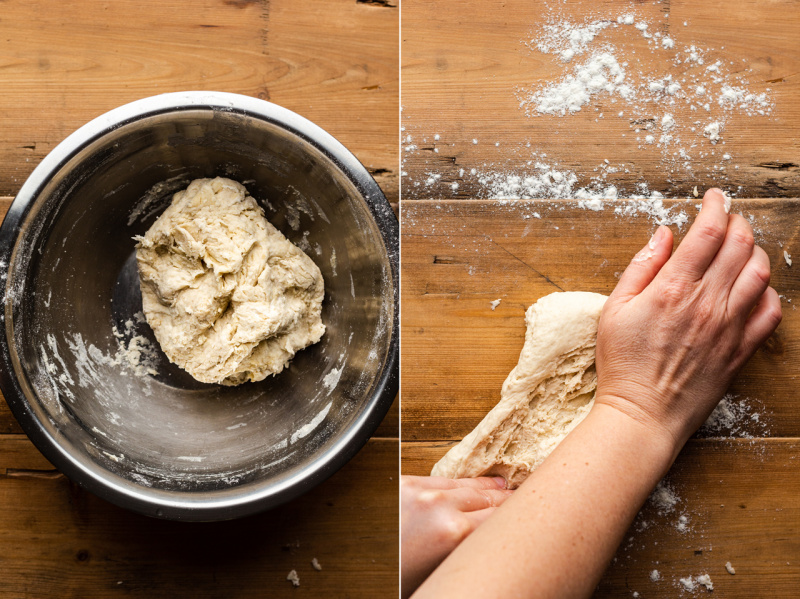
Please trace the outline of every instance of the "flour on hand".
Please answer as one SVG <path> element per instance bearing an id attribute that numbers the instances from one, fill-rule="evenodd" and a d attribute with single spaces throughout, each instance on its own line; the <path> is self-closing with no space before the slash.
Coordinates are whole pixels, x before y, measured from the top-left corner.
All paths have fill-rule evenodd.
<path id="1" fill-rule="evenodd" d="M 475 429 L 445 455 L 433 468 L 431 475 L 458 478 L 485 476 L 503 476 L 511 489 L 518 487 L 588 413 L 594 402 L 596 386 L 595 351 L 598 320 L 607 297 L 596 293 L 578 292 L 552 293 L 538 301 L 526 311 L 526 339 L 517 365 L 508 376 L 503 386 L 500 400 Z"/>
<path id="2" fill-rule="evenodd" d="M 174 194 L 172 203 L 143 236 L 137 237 L 137 258 L 145 316 L 166 356 L 200 382 L 236 385 L 249 381 L 259 381 L 284 369 L 297 351 L 319 341 L 326 329 L 320 317 L 325 284 L 320 271 L 313 261 L 266 220 L 263 210 L 240 183 L 224 178 L 194 180 L 186 190 Z"/>

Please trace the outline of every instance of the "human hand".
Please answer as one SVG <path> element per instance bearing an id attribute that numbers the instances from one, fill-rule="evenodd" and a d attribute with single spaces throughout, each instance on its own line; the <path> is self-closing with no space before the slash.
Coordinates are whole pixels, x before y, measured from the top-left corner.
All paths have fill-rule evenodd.
<path id="1" fill-rule="evenodd" d="M 402 597 L 408 597 L 451 552 L 513 492 L 505 489 L 505 481 L 501 478 L 450 479 L 441 477 L 402 476 L 400 485 L 401 493 L 401 505 Z"/>
<path id="2" fill-rule="evenodd" d="M 648 244 L 633 259 L 604 307 L 599 323 L 596 362 L 598 378 L 596 403 L 610 405 L 653 429 L 654 433 L 671 444 L 674 457 L 692 433 L 699 428 L 719 401 L 735 375 L 756 350 L 776 329 L 781 319 L 781 307 L 777 292 L 769 286 L 770 266 L 766 253 L 755 244 L 750 226 L 742 216 L 727 214 L 721 190 L 711 189 L 705 193 L 700 214 L 671 258 L 673 239 L 669 228 L 660 226 Z"/>

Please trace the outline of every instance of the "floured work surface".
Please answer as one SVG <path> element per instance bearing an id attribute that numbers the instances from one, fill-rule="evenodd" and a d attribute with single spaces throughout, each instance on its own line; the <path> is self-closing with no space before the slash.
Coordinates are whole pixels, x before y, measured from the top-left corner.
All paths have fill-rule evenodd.
<path id="1" fill-rule="evenodd" d="M 690 197 L 695 184 L 702 189 L 715 183 L 740 197 L 800 196 L 800 49 L 800 11 L 788 3 L 757 0 L 738 2 L 677 0 L 634 3 L 626 0 L 532 2 L 517 0 L 496 3 L 477 0 L 443 4 L 410 0 L 403 3 L 402 127 L 403 199 L 529 197 L 579 197 L 580 190 L 602 191 L 605 198 L 660 193 L 670 197 Z"/>
<path id="2" fill-rule="evenodd" d="M 658 218 L 673 219 L 683 212 L 688 222 L 675 236 L 680 239 L 697 213 L 696 202 L 635 205 L 650 210 L 634 212 L 629 202 L 606 203 L 602 211 L 581 208 L 571 201 L 454 201 L 412 201 L 402 206 L 403 288 L 402 306 L 403 472 L 425 476 L 446 451 L 471 431 L 498 401 L 503 382 L 517 363 L 525 332 L 524 311 L 537 299 L 555 291 L 590 291 L 609 295 L 632 256 L 648 241 Z M 772 283 L 783 297 L 784 320 L 775 335 L 753 358 L 732 387 L 714 421 L 682 454 L 668 478 L 668 502 L 649 503 L 635 523 L 595 596 L 616 598 L 638 592 L 644 597 L 680 597 L 680 579 L 710 574 L 716 592 L 732 597 L 764 596 L 793 597 L 800 572 L 800 562 L 795 561 L 800 525 L 797 494 L 800 489 L 800 417 L 795 365 L 800 354 L 800 317 L 794 306 L 800 299 L 800 273 L 784 259 L 800 241 L 800 200 L 765 199 L 734 201 L 732 210 L 750 218 L 758 241 L 770 257 L 773 271 Z M 728 575 L 724 564 L 730 560 L 737 574 Z M 653 570 L 658 570 L 658 581 L 649 579 Z"/>

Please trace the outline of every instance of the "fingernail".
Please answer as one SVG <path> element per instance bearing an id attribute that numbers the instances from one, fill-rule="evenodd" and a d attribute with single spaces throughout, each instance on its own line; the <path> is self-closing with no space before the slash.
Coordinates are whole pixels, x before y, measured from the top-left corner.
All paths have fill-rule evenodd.
<path id="1" fill-rule="evenodd" d="M 731 198 L 722 189 L 714 187 L 715 188 L 709 188 L 706 193 L 713 192 L 719 195 L 723 200 L 723 206 L 726 213 L 730 213 L 731 203 Z"/>
<path id="2" fill-rule="evenodd" d="M 651 250 L 655 249 L 663 236 L 663 231 L 661 227 L 659 227 L 649 240 L 648 245 Z"/>
<path id="3" fill-rule="evenodd" d="M 498 487 L 502 489 L 506 488 L 506 482 L 504 478 L 502 477 L 494 477 L 495 482 L 497 483 Z"/>

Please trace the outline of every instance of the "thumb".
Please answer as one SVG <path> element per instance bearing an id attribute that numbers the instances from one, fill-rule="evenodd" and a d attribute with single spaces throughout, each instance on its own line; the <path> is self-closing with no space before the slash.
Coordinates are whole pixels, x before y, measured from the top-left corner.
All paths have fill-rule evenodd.
<path id="1" fill-rule="evenodd" d="M 670 257 L 673 245 L 673 238 L 672 231 L 665 225 L 658 228 L 649 241 L 634 257 L 622 275 L 612 295 L 617 300 L 626 301 L 639 294 L 646 288 Z"/>

